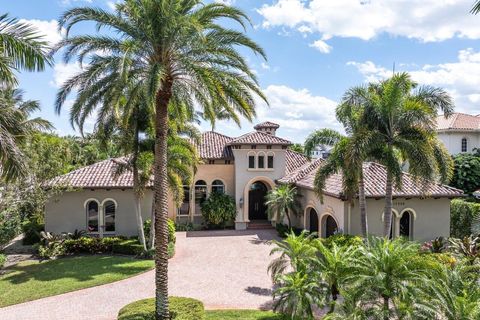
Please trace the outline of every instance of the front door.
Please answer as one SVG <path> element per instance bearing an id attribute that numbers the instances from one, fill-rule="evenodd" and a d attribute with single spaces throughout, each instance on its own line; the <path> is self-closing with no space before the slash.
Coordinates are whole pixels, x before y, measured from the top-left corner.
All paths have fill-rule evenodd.
<path id="1" fill-rule="evenodd" d="M 268 191 L 268 189 L 264 183 L 260 182 L 256 182 L 250 187 L 249 194 L 249 221 L 256 220 L 268 220 L 267 212 L 267 208 L 265 204 L 265 197 Z"/>

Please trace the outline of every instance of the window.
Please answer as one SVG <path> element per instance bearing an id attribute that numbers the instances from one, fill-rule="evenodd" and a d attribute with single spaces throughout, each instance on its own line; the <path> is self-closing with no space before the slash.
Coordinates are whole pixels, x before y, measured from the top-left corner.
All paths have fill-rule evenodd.
<path id="1" fill-rule="evenodd" d="M 467 143 L 467 139 L 466 138 L 462 138 L 461 143 L 461 152 L 467 152 L 468 148 L 466 147 L 468 147 Z"/>
<path id="2" fill-rule="evenodd" d="M 261 169 L 265 168 L 265 156 L 263 155 L 259 155 L 258 158 L 258 168 Z"/>
<path id="3" fill-rule="evenodd" d="M 251 149 L 256 149 L 256 145 L 251 145 Z"/>
<path id="4" fill-rule="evenodd" d="M 268 153 L 267 158 L 267 168 L 272 169 L 273 169 L 274 165 L 274 157 L 273 153 Z"/>
<path id="5" fill-rule="evenodd" d="M 183 186 L 184 196 L 183 201 L 181 205 L 178 209 L 178 215 L 189 215 L 190 209 L 190 190 L 189 186 Z"/>
<path id="6" fill-rule="evenodd" d="M 254 169 L 255 167 L 255 156 L 253 155 L 249 155 L 248 158 L 249 163 L 248 168 L 250 169 Z"/>
<path id="7" fill-rule="evenodd" d="M 198 180 L 195 184 L 195 209 L 194 214 L 201 214 L 201 204 L 206 200 L 207 196 L 207 186 L 205 181 L 203 180 Z"/>
<path id="8" fill-rule="evenodd" d="M 402 216 L 399 223 L 399 235 L 408 239 L 412 239 L 412 236 L 413 218 L 412 220 L 413 214 L 409 211 L 405 211 Z"/>
<path id="9" fill-rule="evenodd" d="M 116 206 L 114 202 L 110 200 L 109 200 L 104 203 L 103 207 L 104 213 L 103 217 L 104 219 L 103 223 L 105 228 L 104 231 L 107 232 L 115 232 L 115 222 Z"/>
<path id="10" fill-rule="evenodd" d="M 217 193 L 225 193 L 225 187 L 224 183 L 220 180 L 214 180 L 212 183 L 212 188 L 211 186 L 212 193 L 216 192 Z"/>
<path id="11" fill-rule="evenodd" d="M 88 202 L 86 207 L 87 223 L 87 228 L 88 232 L 98 232 L 99 230 L 99 214 L 98 216 L 99 210 L 99 203 L 94 200 Z"/>

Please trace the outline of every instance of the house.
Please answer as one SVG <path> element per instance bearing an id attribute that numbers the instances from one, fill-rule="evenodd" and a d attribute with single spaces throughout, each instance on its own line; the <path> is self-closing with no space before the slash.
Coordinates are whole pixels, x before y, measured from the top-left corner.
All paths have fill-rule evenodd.
<path id="1" fill-rule="evenodd" d="M 445 145 L 450 154 L 455 155 L 460 153 L 471 152 L 480 147 L 480 116 L 461 113 L 455 113 L 446 118 L 442 115 L 437 118 L 437 131 L 438 137 Z"/>
<path id="2" fill-rule="evenodd" d="M 315 147 L 311 153 L 311 158 L 314 159 L 322 158 L 325 159 L 330 155 L 333 148 L 325 145 L 317 145 L 319 146 Z"/>
<path id="3" fill-rule="evenodd" d="M 322 203 L 314 192 L 314 178 L 317 171 L 326 161 L 320 158 L 311 161 L 302 154 L 289 150 L 290 141 L 277 136 L 278 125 L 270 122 L 265 122 L 254 126 L 255 130 L 238 137 L 229 137 L 216 132 L 204 132 L 200 144 L 196 146 L 203 163 L 199 165 L 192 185 L 184 187 L 185 201 L 177 207 L 170 196 L 169 203 L 169 217 L 180 223 L 190 222 L 197 224 L 202 222 L 200 204 L 213 192 L 223 192 L 232 196 L 238 206 L 234 229 L 243 230 L 259 223 L 276 223 L 275 219 L 269 221 L 264 199 L 265 195 L 279 183 L 288 183 L 296 185 L 299 191 L 302 208 L 292 221 L 296 226 L 319 233 L 320 237 L 327 237 L 337 232 L 361 234 L 358 201 L 350 202 L 342 194 L 342 174 L 335 174 L 327 180 Z M 83 229 L 94 235 L 136 235 L 136 226 L 131 173 L 127 172 L 114 179 L 115 168 L 122 159 L 109 159 L 52 179 L 51 184 L 71 186 L 74 191 L 67 191 L 49 200 L 45 210 L 45 230 L 57 233 Z M 451 187 L 434 183 L 418 183 L 406 172 L 403 176 L 403 189 L 394 189 L 394 221 L 391 235 L 403 236 L 416 240 L 428 240 L 438 236 L 448 236 L 450 225 L 450 200 L 455 197 L 462 196 L 462 191 Z M 371 162 L 364 165 L 369 230 L 374 234 L 381 234 L 383 230 L 384 191 L 386 182 L 386 169 L 381 165 Z M 152 191 L 148 189 L 142 202 L 142 211 L 145 219 L 150 216 L 152 205 Z"/>

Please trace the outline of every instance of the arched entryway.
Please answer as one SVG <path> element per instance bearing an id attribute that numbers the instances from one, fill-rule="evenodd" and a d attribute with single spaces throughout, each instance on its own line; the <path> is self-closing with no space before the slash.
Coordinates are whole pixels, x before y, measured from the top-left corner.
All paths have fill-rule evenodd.
<path id="1" fill-rule="evenodd" d="M 333 235 L 338 232 L 338 225 L 335 219 L 330 215 L 328 214 L 323 217 L 322 222 L 322 237 L 327 238 Z"/>
<path id="2" fill-rule="evenodd" d="M 413 232 L 413 224 L 414 216 L 412 212 L 408 210 L 407 210 L 402 213 L 399 223 L 399 236 L 404 237 L 408 239 L 412 239 Z"/>
<path id="3" fill-rule="evenodd" d="M 319 218 L 317 213 L 315 209 L 314 208 L 310 208 L 309 211 L 309 230 L 312 234 L 314 232 L 318 234 L 319 230 Z"/>
<path id="4" fill-rule="evenodd" d="M 249 200 L 249 213 L 248 217 L 250 221 L 259 220 L 268 220 L 267 210 L 267 206 L 265 204 L 265 197 L 268 191 L 266 184 L 260 181 L 256 181 L 250 186 L 248 198 Z"/>

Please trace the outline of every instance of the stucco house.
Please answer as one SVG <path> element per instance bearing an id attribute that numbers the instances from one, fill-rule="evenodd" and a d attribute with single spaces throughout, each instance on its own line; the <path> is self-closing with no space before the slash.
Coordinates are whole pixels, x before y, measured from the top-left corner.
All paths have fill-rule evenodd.
<path id="1" fill-rule="evenodd" d="M 437 118 L 437 131 L 438 137 L 445 145 L 450 154 L 455 155 L 460 153 L 471 152 L 475 149 L 480 147 L 480 115 L 472 115 L 461 113 L 455 113 L 446 118 L 442 115 Z"/>
<path id="2" fill-rule="evenodd" d="M 179 223 L 190 222 L 199 224 L 202 220 L 199 204 L 213 192 L 223 192 L 234 197 L 237 207 L 235 229 L 242 230 L 263 224 L 275 224 L 277 221 L 269 221 L 264 200 L 266 193 L 280 183 L 296 184 L 301 196 L 302 209 L 292 221 L 297 226 L 317 233 L 322 237 L 327 237 L 337 232 L 360 234 L 360 218 L 358 202 L 347 202 L 342 193 L 342 175 L 337 173 L 327 180 L 323 204 L 313 192 L 313 183 L 316 171 L 326 162 L 323 158 L 311 160 L 303 155 L 287 149 L 291 142 L 276 135 L 279 126 L 268 121 L 255 126 L 253 131 L 237 137 L 229 137 L 216 132 L 205 132 L 197 149 L 203 162 L 198 168 L 192 185 L 184 187 L 186 199 L 178 208 L 170 198 L 169 205 L 169 216 Z M 127 172 L 115 179 L 113 174 L 120 159 L 109 159 L 52 179 L 51 184 L 70 185 L 74 191 L 67 191 L 51 199 L 45 207 L 45 230 L 57 233 L 83 229 L 94 235 L 136 235 L 136 230 L 131 173 Z M 434 183 L 418 183 L 406 172 L 403 176 L 403 190 L 394 189 L 394 219 L 392 235 L 397 236 L 401 235 L 416 240 L 428 240 L 438 236 L 448 236 L 450 224 L 450 200 L 455 197 L 462 196 L 462 191 L 451 187 Z M 377 163 L 364 163 L 369 229 L 372 234 L 381 234 L 383 229 L 383 215 L 386 169 Z M 147 190 L 141 206 L 145 218 L 150 216 L 152 205 L 152 190 Z"/>

